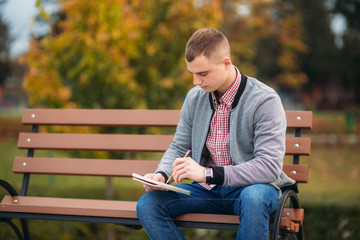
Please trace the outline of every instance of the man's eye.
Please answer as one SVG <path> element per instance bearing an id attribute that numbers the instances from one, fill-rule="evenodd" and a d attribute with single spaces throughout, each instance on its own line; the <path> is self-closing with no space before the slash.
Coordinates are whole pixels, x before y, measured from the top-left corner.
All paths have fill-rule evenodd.
<path id="1" fill-rule="evenodd" d="M 208 73 L 203 73 L 199 74 L 201 77 L 204 77 L 208 75 Z"/>

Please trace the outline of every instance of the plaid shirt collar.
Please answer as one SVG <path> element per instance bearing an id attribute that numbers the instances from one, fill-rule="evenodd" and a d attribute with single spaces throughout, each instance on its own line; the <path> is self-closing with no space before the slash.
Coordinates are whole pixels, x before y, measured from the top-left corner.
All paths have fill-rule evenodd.
<path id="1" fill-rule="evenodd" d="M 234 66 L 235 69 L 237 74 L 234 82 L 231 86 L 219 100 L 217 100 L 215 93 L 216 92 L 211 92 L 214 105 L 216 108 L 219 104 L 224 103 L 227 107 L 231 108 L 233 102 L 235 98 L 237 92 L 240 85 L 241 79 L 241 74 L 239 70 Z"/>

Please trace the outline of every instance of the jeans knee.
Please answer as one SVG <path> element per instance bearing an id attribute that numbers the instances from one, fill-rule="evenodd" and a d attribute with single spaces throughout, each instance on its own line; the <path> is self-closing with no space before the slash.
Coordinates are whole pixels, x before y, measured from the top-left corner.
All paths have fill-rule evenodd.
<path id="1" fill-rule="evenodd" d="M 260 185 L 253 185 L 245 188 L 240 195 L 240 200 L 243 206 L 253 209 L 253 210 L 258 209 L 271 209 L 271 204 L 276 203 L 277 205 L 278 197 L 276 190 L 271 186 L 267 185 L 262 185 L 258 184 Z"/>
<path id="2" fill-rule="evenodd" d="M 138 200 L 136 207 L 136 212 L 139 219 L 142 219 L 144 215 L 145 216 L 148 216 L 149 214 L 149 210 L 152 209 L 153 205 L 152 204 L 152 194 L 146 193 Z"/>
<path id="3" fill-rule="evenodd" d="M 158 191 L 152 191 L 143 195 L 138 201 L 136 208 L 137 215 L 140 220 L 145 218 L 146 217 L 151 217 L 160 213 L 161 213 L 163 206 L 163 198 L 160 196 L 162 192 Z"/>

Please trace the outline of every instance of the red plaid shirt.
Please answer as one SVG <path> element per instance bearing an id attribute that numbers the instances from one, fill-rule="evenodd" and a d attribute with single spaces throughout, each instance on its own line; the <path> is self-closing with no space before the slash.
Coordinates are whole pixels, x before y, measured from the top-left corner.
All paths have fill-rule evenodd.
<path id="1" fill-rule="evenodd" d="M 212 93 L 212 97 L 215 111 L 210 125 L 210 129 L 207 137 L 206 144 L 210 154 L 210 158 L 208 162 L 208 165 L 224 166 L 229 165 L 234 165 L 234 164 L 230 156 L 229 135 L 229 117 L 232 105 L 237 92 L 240 85 L 241 78 L 239 70 L 236 67 L 237 76 L 235 81 L 232 85 L 221 98 L 217 100 L 215 95 L 216 94 Z M 212 189 L 212 185 L 201 184 L 208 189 Z"/>

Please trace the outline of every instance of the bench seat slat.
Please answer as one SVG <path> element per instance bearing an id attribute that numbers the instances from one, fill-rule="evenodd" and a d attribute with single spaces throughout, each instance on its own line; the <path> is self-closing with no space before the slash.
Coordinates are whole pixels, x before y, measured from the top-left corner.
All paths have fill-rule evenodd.
<path id="1" fill-rule="evenodd" d="M 106 200 L 84 199 L 57 198 L 39 197 L 31 197 L 27 196 L 25 197 L 17 196 L 11 197 L 13 196 L 5 196 L 0 205 L 1 211 L 10 212 L 42 213 L 49 214 L 78 215 L 83 216 L 93 216 L 114 217 L 137 218 L 136 213 L 136 201 L 122 201 Z"/>
<path id="2" fill-rule="evenodd" d="M 63 125 L 86 126 L 159 126 L 176 127 L 180 118 L 180 110 L 147 110 L 107 109 L 25 109 L 22 118 L 22 123 L 27 125 L 31 124 L 44 125 Z"/>
<path id="3" fill-rule="evenodd" d="M 49 174 L 66 175 L 106 176 L 123 177 L 130 177 L 134 171 L 139 174 L 145 174 L 155 171 L 159 162 L 158 160 L 146 160 L 102 159 L 90 159 L 68 158 L 61 158 L 17 157 L 14 159 L 13 172 L 16 173 Z M 308 174 L 309 170 L 307 165 L 300 165 L 286 164 L 282 167 L 285 173 L 299 183 L 306 183 L 308 180 Z"/>
<path id="4" fill-rule="evenodd" d="M 301 225 L 303 224 L 304 214 L 304 209 L 297 209 L 289 208 L 285 208 L 282 214 L 282 217 L 285 217 L 291 219 L 291 221 L 296 222 L 294 223 L 299 223 Z"/>
<path id="5" fill-rule="evenodd" d="M 20 196 L 9 196 L 5 196 L 0 204 L 0 208 L 5 212 L 39 213 L 48 214 L 58 214 L 65 215 L 86 216 L 113 217 L 137 219 L 136 210 L 137 201 L 123 201 L 105 200 L 83 199 L 57 198 L 40 197 Z M 189 214 L 186 214 L 174 217 L 175 221 L 197 222 L 212 223 L 222 223 L 239 224 L 239 217 L 234 215 L 212 214 L 204 214 L 193 213 Z M 292 218 L 293 214 L 285 218 L 295 222 Z M 284 208 L 284 211 L 291 211 L 291 209 Z M 299 210 L 301 211 L 301 209 L 294 209 L 295 212 Z M 288 225 L 286 222 L 283 227 Z M 295 213 L 294 216 L 299 215 Z"/>
<path id="6" fill-rule="evenodd" d="M 127 134 L 81 134 L 59 133 L 26 133 L 24 132 L 19 134 L 18 143 L 18 148 L 23 149 L 44 149 L 67 150 L 90 150 L 97 151 L 95 150 L 112 151 L 134 151 L 163 152 L 167 150 L 173 139 L 173 135 L 149 135 Z M 308 137 L 286 137 L 286 154 L 310 155 L 311 143 L 311 139 Z"/>
<path id="7" fill-rule="evenodd" d="M 168 149 L 169 145 L 172 141 L 174 135 L 149 135 L 127 134 L 82 134 L 50 133 L 20 133 L 18 141 L 18 148 L 23 149 L 45 149 L 68 150 L 80 150 L 103 151 L 132 151 L 155 152 L 162 152 Z"/>
<path id="8" fill-rule="evenodd" d="M 299 224 L 292 221 L 289 218 L 285 217 L 281 217 L 280 224 L 280 228 L 288 232 L 298 232 L 299 230 Z"/>

